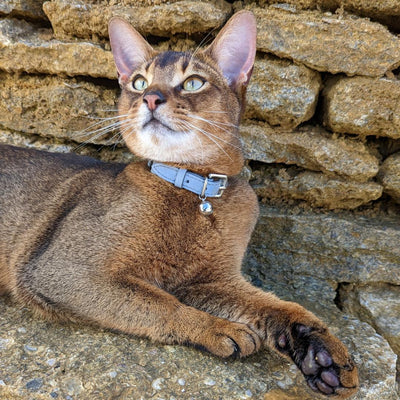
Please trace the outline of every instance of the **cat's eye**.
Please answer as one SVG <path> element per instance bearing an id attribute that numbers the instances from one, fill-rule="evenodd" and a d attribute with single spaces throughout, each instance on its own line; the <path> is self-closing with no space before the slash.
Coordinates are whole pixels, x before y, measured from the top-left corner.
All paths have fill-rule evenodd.
<path id="1" fill-rule="evenodd" d="M 187 91 L 196 91 L 200 89 L 204 84 L 204 81 L 197 77 L 191 77 L 187 79 L 186 79 L 183 84 L 183 89 Z"/>
<path id="2" fill-rule="evenodd" d="M 140 76 L 139 75 L 132 83 L 132 85 L 135 90 L 141 91 L 145 90 L 148 86 L 148 82 L 147 81 L 144 77 Z"/>

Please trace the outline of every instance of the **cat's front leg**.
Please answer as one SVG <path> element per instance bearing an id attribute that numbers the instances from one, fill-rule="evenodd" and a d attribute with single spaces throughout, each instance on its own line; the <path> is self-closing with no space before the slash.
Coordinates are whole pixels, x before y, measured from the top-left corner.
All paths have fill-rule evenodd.
<path id="1" fill-rule="evenodd" d="M 51 311 L 56 315 L 60 314 L 68 318 L 90 322 L 103 327 L 127 333 L 146 337 L 163 344 L 180 344 L 192 346 L 206 350 L 220 357 L 226 357 L 250 354 L 258 350 L 261 345 L 261 339 L 248 325 L 221 318 L 182 303 L 174 296 L 159 287 L 139 278 L 128 276 L 117 279 L 102 276 L 102 278 L 86 278 L 84 282 L 80 282 L 80 287 L 84 290 L 78 291 L 76 286 L 30 288 L 28 295 L 25 290 L 19 294 L 22 302 L 28 297 L 32 298 L 31 305 L 41 306 L 41 312 Z M 41 304 L 45 298 L 46 304 Z M 72 297 L 69 293 L 76 293 Z"/>
<path id="2" fill-rule="evenodd" d="M 355 393 L 358 389 L 358 373 L 356 367 L 343 343 L 330 333 L 326 325 L 313 314 L 298 304 L 281 300 L 271 293 L 264 292 L 240 278 L 231 278 L 224 281 L 200 284 L 191 287 L 181 288 L 177 295 L 183 302 L 221 317 L 246 324 L 262 338 L 264 344 L 293 361 L 302 372 L 308 384 L 314 391 L 340 399 L 344 399 Z"/>

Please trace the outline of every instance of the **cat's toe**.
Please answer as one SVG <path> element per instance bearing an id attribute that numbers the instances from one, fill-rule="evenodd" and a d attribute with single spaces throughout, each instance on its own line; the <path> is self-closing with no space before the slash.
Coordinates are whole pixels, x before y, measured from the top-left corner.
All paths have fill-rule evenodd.
<path id="1" fill-rule="evenodd" d="M 202 340 L 204 348 L 210 352 L 221 357 L 243 357 L 251 354 L 257 351 L 261 345 L 261 341 L 258 335 L 245 324 L 235 323 L 225 320 L 221 320 L 211 326 L 205 333 Z"/>
<path id="2" fill-rule="evenodd" d="M 335 337 L 326 330 L 317 330 L 297 323 L 291 330 L 291 335 L 282 333 L 277 338 L 277 348 L 284 353 L 290 356 L 302 372 L 310 388 L 316 392 L 339 399 L 344 399 L 350 396 L 356 392 L 358 388 L 358 376 L 357 369 L 350 357 L 345 346 Z"/>

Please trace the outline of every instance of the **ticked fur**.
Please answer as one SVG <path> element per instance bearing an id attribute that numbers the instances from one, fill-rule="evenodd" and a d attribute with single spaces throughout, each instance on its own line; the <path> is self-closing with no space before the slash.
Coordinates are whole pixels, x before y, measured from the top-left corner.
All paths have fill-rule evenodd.
<path id="1" fill-rule="evenodd" d="M 115 17 L 110 23 L 110 39 L 122 90 L 119 106 L 121 131 L 129 148 L 140 157 L 181 167 L 206 176 L 210 173 L 229 175 L 229 184 L 222 197 L 211 200 L 215 212 L 209 217 L 198 212 L 199 198 L 193 193 L 176 187 L 151 173 L 146 161 L 126 165 L 105 163 L 84 157 L 46 153 L 0 145 L 0 289 L 46 316 L 87 322 L 132 334 L 145 336 L 159 342 L 194 345 L 221 357 L 249 355 L 265 345 L 291 359 L 302 371 L 309 386 L 317 392 L 343 399 L 356 392 L 358 385 L 357 369 L 346 348 L 317 317 L 297 304 L 284 301 L 249 284 L 240 274 L 241 263 L 258 215 L 257 198 L 249 185 L 237 176 L 243 165 L 238 127 L 244 104 L 243 96 L 252 71 L 255 54 L 255 19 L 251 13 L 243 11 L 234 15 L 208 48 L 191 53 L 166 52 L 159 54 L 124 20 Z"/>

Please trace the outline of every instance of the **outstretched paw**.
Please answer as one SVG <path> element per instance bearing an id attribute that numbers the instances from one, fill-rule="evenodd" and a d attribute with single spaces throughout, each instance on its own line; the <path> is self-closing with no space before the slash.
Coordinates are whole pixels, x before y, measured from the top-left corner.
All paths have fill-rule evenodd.
<path id="1" fill-rule="evenodd" d="M 332 335 L 325 329 L 319 330 L 300 324 L 294 324 L 289 332 L 280 333 L 276 339 L 276 346 L 277 350 L 289 356 L 295 363 L 303 373 L 307 382 L 311 389 L 322 394 L 332 396 L 343 400 L 356 392 L 358 388 L 358 376 L 357 369 L 348 353 L 346 348 L 337 338 Z"/>

